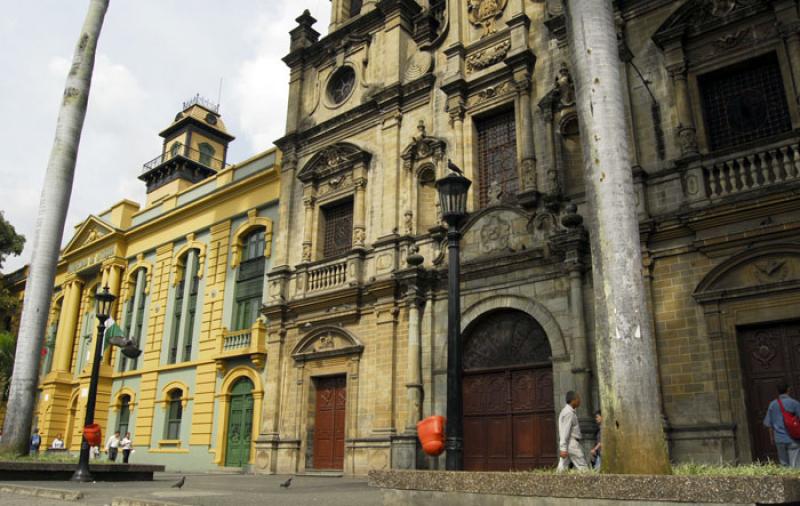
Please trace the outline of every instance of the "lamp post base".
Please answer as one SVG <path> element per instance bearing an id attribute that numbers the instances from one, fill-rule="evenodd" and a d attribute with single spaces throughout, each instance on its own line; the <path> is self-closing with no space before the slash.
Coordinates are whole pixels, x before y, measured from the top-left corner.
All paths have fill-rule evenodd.
<path id="1" fill-rule="evenodd" d="M 70 479 L 70 481 L 79 482 L 87 482 L 94 481 L 94 477 L 88 469 L 84 469 L 80 467 L 78 467 Z"/>
<path id="2" fill-rule="evenodd" d="M 84 439 L 82 442 L 78 466 L 71 478 L 70 481 L 81 482 L 86 482 L 93 481 L 94 478 L 89 469 L 90 448 L 88 442 Z"/>

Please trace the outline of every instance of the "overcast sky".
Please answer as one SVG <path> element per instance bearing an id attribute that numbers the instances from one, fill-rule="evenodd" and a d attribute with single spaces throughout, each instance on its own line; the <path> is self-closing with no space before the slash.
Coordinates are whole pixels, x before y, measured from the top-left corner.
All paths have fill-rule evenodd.
<path id="1" fill-rule="evenodd" d="M 223 77 L 220 111 L 230 133 L 238 138 L 230 146 L 228 162 L 235 163 L 268 148 L 283 134 L 288 86 L 288 70 L 281 59 L 288 52 L 289 30 L 296 26 L 295 20 L 307 7 L 319 21 L 314 28 L 326 34 L 331 0 L 111 0 L 100 38 L 86 122 L 83 132 L 65 235 L 69 239 L 76 224 L 125 197 L 143 203 L 145 184 L 137 179 L 143 163 L 159 155 L 161 143 L 157 132 L 169 125 L 184 101 L 197 93 L 216 101 Z M 58 108 L 74 47 L 89 0 L 38 0 L 25 2 L 0 0 L 0 69 L 0 211 L 28 239 L 23 256 L 7 258 L 2 272 L 10 272 L 29 262 L 42 183 L 53 138 Z"/>

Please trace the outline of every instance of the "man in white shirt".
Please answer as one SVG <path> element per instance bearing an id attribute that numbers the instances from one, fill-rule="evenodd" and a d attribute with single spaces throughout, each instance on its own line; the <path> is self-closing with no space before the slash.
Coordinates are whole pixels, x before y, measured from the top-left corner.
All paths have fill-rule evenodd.
<path id="1" fill-rule="evenodd" d="M 576 410 L 581 404 L 580 396 L 575 391 L 569 391 L 566 395 L 566 404 L 560 413 L 558 426 L 559 428 L 559 454 L 560 458 L 557 470 L 561 472 L 568 470 L 570 461 L 577 470 L 588 470 L 583 449 L 580 443 L 581 437 L 581 432 L 577 415 Z"/>
<path id="2" fill-rule="evenodd" d="M 108 455 L 108 459 L 113 462 L 114 462 L 117 456 L 118 451 L 120 443 L 120 432 L 118 431 L 109 437 L 105 449 Z"/>

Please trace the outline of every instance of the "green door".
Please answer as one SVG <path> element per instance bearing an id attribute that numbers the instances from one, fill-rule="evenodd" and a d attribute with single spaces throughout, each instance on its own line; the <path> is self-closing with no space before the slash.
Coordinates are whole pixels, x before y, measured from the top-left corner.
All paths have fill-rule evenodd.
<path id="1" fill-rule="evenodd" d="M 249 462 L 252 434 L 253 400 L 252 394 L 253 386 L 252 382 L 246 378 L 242 378 L 235 383 L 231 391 L 228 419 L 225 465 L 231 467 L 242 467 Z"/>

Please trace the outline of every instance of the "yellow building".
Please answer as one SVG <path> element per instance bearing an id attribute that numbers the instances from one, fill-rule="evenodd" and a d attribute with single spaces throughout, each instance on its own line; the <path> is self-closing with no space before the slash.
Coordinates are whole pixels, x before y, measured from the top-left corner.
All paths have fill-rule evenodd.
<path id="1" fill-rule="evenodd" d="M 111 315 L 144 351 L 137 360 L 124 359 L 118 351 L 106 352 L 101 370 L 96 418 L 106 436 L 115 431 L 130 431 L 136 451 L 132 461 L 158 463 L 185 470 L 248 465 L 255 455 L 251 448 L 260 418 L 266 345 L 264 324 L 259 317 L 266 272 L 269 268 L 277 211 L 279 154 L 274 148 L 235 165 L 226 164 L 228 143 L 234 139 L 226 129 L 216 106 L 196 97 L 185 104 L 170 126 L 159 133 L 164 140 L 160 156 L 145 164 L 140 179 L 147 184 L 147 200 L 144 208 L 126 199 L 80 223 L 61 255 L 57 272 L 40 387 L 37 420 L 45 445 L 62 433 L 69 449 L 79 450 L 97 323 L 93 299 L 98 289 L 107 285 L 117 298 Z"/>

